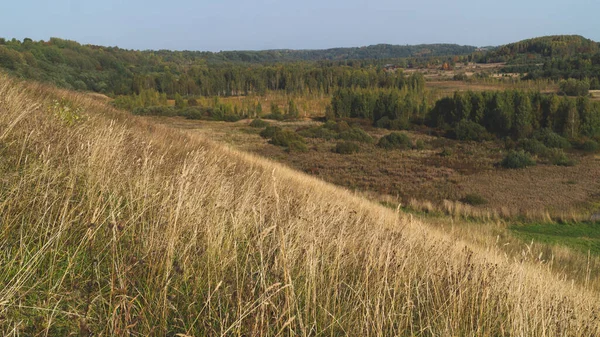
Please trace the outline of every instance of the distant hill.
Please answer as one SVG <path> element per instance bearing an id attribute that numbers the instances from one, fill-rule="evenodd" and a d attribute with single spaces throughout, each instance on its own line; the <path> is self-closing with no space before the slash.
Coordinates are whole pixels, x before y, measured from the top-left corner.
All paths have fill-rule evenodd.
<path id="1" fill-rule="evenodd" d="M 477 48 L 473 46 L 463 46 L 455 44 L 439 44 L 401 45 L 379 44 L 364 47 L 342 48 L 336 48 L 320 50 L 287 50 L 245 51 L 227 51 L 216 53 L 207 53 L 203 55 L 209 60 L 254 62 L 308 61 L 329 60 L 351 60 L 404 58 L 411 57 L 465 55 L 474 52 Z"/>
<path id="2" fill-rule="evenodd" d="M 600 47 L 598 43 L 594 41 L 578 35 L 558 35 L 554 36 L 547 36 L 528 39 L 498 47 L 491 51 L 482 55 L 481 62 L 507 62 L 517 59 L 533 59 L 564 58 L 573 56 L 579 54 L 593 54 L 600 51 Z"/>
<path id="3" fill-rule="evenodd" d="M 414 46 L 380 45 L 356 48 L 339 48 L 323 50 L 285 50 L 208 52 L 194 51 L 140 51 L 90 45 L 82 45 L 74 41 L 52 38 L 48 41 L 8 40 L 0 38 L 0 68 L 20 77 L 47 82 L 69 89 L 86 90 L 117 95 L 139 93 L 141 89 L 153 89 L 172 95 L 176 92 L 186 95 L 210 95 L 273 89 L 290 90 L 291 83 L 297 88 L 304 88 L 307 81 L 318 87 L 309 77 L 326 78 L 324 67 L 346 76 L 342 70 L 347 60 L 362 60 L 359 65 L 353 61 L 351 66 L 368 66 L 408 57 L 422 58 L 429 57 L 452 57 L 456 55 L 470 55 L 476 47 L 445 44 L 419 45 Z M 319 60 L 333 63 L 322 66 L 317 64 Z M 328 78 L 333 79 L 330 70 Z"/>

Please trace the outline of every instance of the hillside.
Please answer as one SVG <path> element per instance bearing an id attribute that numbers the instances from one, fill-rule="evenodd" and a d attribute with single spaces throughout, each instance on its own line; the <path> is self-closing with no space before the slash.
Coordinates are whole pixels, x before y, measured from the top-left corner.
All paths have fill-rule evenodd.
<path id="1" fill-rule="evenodd" d="M 487 62 L 507 62 L 522 58 L 532 59 L 537 58 L 547 59 L 548 58 L 566 58 L 582 54 L 594 54 L 600 51 L 599 43 L 578 35 L 557 35 L 555 36 L 547 36 L 528 39 L 498 47 L 482 56 L 482 61 Z"/>
<path id="2" fill-rule="evenodd" d="M 2 335 L 110 335 L 251 336 L 297 335 L 534 336 L 588 336 L 600 334 L 597 294 L 551 274 L 537 257 L 507 258 L 494 248 L 457 241 L 404 214 L 371 203 L 348 192 L 273 163 L 219 146 L 192 134 L 169 129 L 114 109 L 95 98 L 34 83 L 24 83 L 0 74 L 0 244 L 4 252 L 0 257 L 0 331 Z"/>
<path id="3" fill-rule="evenodd" d="M 339 48 L 324 50 L 288 50 L 208 52 L 185 51 L 139 51 L 80 44 L 73 41 L 52 38 L 48 41 L 35 42 L 28 38 L 23 41 L 0 39 L 0 68 L 22 78 L 47 82 L 67 89 L 88 90 L 109 94 L 126 95 L 133 93 L 139 94 L 141 89 L 154 89 L 172 96 L 176 92 L 182 95 L 195 94 L 213 95 L 229 93 L 237 88 L 247 91 L 249 86 L 256 90 L 262 90 L 254 87 L 262 83 L 272 83 L 275 88 L 285 89 L 286 80 L 280 78 L 309 66 L 305 63 L 310 61 L 310 71 L 318 71 L 321 67 L 312 61 L 339 61 L 342 66 L 346 60 L 371 60 L 368 62 L 393 58 L 465 55 L 474 51 L 475 47 L 444 44 L 407 46 L 380 45 L 357 48 Z M 273 73 L 277 74 L 266 80 L 259 80 Z M 296 82 L 292 78 L 286 82 Z"/>

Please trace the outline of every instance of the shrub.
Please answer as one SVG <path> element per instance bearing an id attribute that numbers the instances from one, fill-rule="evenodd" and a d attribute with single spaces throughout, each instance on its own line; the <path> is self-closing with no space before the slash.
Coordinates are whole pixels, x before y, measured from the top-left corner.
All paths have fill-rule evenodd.
<path id="1" fill-rule="evenodd" d="M 415 142 L 415 148 L 419 150 L 422 150 L 426 148 L 426 145 L 424 141 L 420 139 Z"/>
<path id="2" fill-rule="evenodd" d="M 287 152 L 306 152 L 308 151 L 308 147 L 306 144 L 306 143 L 298 141 L 294 141 L 290 142 L 286 149 Z"/>
<path id="3" fill-rule="evenodd" d="M 502 167 L 507 168 L 514 169 L 537 165 L 535 161 L 529 154 L 522 150 L 519 151 L 510 151 L 507 155 L 502 161 L 501 164 Z"/>
<path id="4" fill-rule="evenodd" d="M 540 130 L 535 133 L 533 138 L 542 142 L 546 146 L 550 148 L 554 148 L 567 149 L 571 147 L 570 142 L 565 138 L 557 134 L 548 128 L 545 128 Z"/>
<path id="5" fill-rule="evenodd" d="M 578 148 L 584 151 L 592 153 L 598 152 L 600 149 L 600 144 L 597 142 L 593 140 L 586 140 L 579 144 Z"/>
<path id="6" fill-rule="evenodd" d="M 340 132 L 339 137 L 339 139 L 340 139 L 348 141 L 356 141 L 366 143 L 373 143 L 373 138 L 363 130 L 357 127 L 356 127 Z"/>
<path id="7" fill-rule="evenodd" d="M 336 122 L 332 121 L 328 121 L 322 126 L 325 128 L 339 133 L 350 129 L 351 128 L 349 124 L 345 121 Z"/>
<path id="8" fill-rule="evenodd" d="M 575 161 L 567 156 L 562 149 L 552 149 L 549 154 L 548 157 L 549 157 L 549 161 L 554 165 L 561 166 L 573 166 L 575 165 Z"/>
<path id="9" fill-rule="evenodd" d="M 538 140 L 534 139 L 524 139 L 519 142 L 519 147 L 525 151 L 531 154 L 536 155 L 545 156 L 547 155 L 549 150 L 543 143 Z"/>
<path id="10" fill-rule="evenodd" d="M 459 140 L 470 141 L 479 141 L 490 140 L 492 137 L 483 126 L 475 122 L 468 120 L 461 120 L 454 128 L 454 134 L 455 138 Z"/>
<path id="11" fill-rule="evenodd" d="M 264 119 L 268 119 L 272 120 L 281 121 L 285 119 L 285 117 L 283 114 L 277 113 L 273 113 L 263 116 Z"/>
<path id="12" fill-rule="evenodd" d="M 379 128 L 389 128 L 390 124 L 390 120 L 391 121 L 388 116 L 385 116 L 375 122 L 375 126 Z"/>
<path id="13" fill-rule="evenodd" d="M 181 112 L 176 110 L 174 107 L 168 106 L 152 106 L 150 107 L 142 107 L 134 108 L 132 112 L 134 115 L 151 116 L 164 116 L 171 117 L 178 116 Z"/>
<path id="14" fill-rule="evenodd" d="M 438 154 L 442 157 L 449 157 L 453 155 L 453 152 L 449 149 L 445 147 L 444 147 L 440 153 Z"/>
<path id="15" fill-rule="evenodd" d="M 271 139 L 270 143 L 279 146 L 286 147 L 290 150 L 304 151 L 308 150 L 304 138 L 293 131 L 280 129 L 280 130 L 275 131 Z"/>
<path id="16" fill-rule="evenodd" d="M 311 138 L 318 138 L 330 140 L 332 139 L 336 139 L 339 135 L 334 131 L 328 128 L 322 126 L 320 127 L 312 127 L 304 129 L 298 130 L 297 132 L 304 137 Z"/>
<path id="17" fill-rule="evenodd" d="M 559 83 L 559 93 L 569 96 L 585 96 L 589 94 L 590 84 L 589 80 L 579 80 L 571 78 L 567 80 L 561 80 Z"/>
<path id="18" fill-rule="evenodd" d="M 463 203 L 468 204 L 473 206 L 477 206 L 487 204 L 488 202 L 486 199 L 479 195 L 475 194 L 467 194 L 466 196 L 459 200 Z"/>
<path id="19" fill-rule="evenodd" d="M 374 125 L 379 128 L 384 128 L 394 130 L 406 130 L 410 128 L 410 123 L 408 120 L 404 119 L 391 119 L 387 116 L 385 116 L 380 119 L 376 121 Z"/>
<path id="20" fill-rule="evenodd" d="M 255 119 L 248 125 L 251 127 L 258 128 L 262 128 L 270 126 L 271 125 L 267 122 L 261 119 Z"/>
<path id="21" fill-rule="evenodd" d="M 393 132 L 381 138 L 377 144 L 377 146 L 388 150 L 393 149 L 403 149 L 410 148 L 412 145 L 410 138 L 405 134 L 396 132 Z"/>
<path id="22" fill-rule="evenodd" d="M 360 148 L 358 144 L 354 142 L 344 141 L 346 142 L 343 142 L 337 143 L 335 149 L 334 147 L 334 152 L 340 154 L 349 154 L 356 153 L 360 151 Z"/>
<path id="23" fill-rule="evenodd" d="M 244 118 L 243 116 L 237 115 L 228 114 L 224 115 L 213 117 L 213 120 L 218 121 L 232 122 L 236 122 Z"/>
<path id="24" fill-rule="evenodd" d="M 275 126 L 267 126 L 264 130 L 260 132 L 260 136 L 264 138 L 272 138 L 276 132 L 283 130 L 279 127 Z"/>

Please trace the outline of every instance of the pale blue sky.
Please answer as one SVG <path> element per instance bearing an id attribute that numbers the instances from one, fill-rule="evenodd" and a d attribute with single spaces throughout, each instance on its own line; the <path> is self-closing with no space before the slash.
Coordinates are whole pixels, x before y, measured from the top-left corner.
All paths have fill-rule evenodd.
<path id="1" fill-rule="evenodd" d="M 361 46 L 382 43 L 396 44 L 455 43 L 479 46 L 504 44 L 536 36 L 560 34 L 578 34 L 600 42 L 600 0 L 506 0 L 500 1 L 478 0 L 419 0 L 403 1 L 381 0 L 299 0 L 295 1 L 269 0 L 246 1 L 240 0 L 207 1 L 179 0 L 98 0 L 92 1 L 62 0 L 0 0 L 0 37 L 23 39 L 29 37 L 35 40 L 46 40 L 50 37 L 59 37 L 86 43 L 133 49 L 220 50 L 299 49 L 316 49 Z"/>

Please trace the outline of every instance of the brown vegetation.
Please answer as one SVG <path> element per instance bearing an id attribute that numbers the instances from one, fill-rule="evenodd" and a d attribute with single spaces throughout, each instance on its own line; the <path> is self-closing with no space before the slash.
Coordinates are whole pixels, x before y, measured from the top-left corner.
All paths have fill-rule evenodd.
<path id="1" fill-rule="evenodd" d="M 2 178 L 0 182 L 0 246 L 4 247 L 0 260 L 0 332 L 4 335 L 183 335 L 187 336 L 366 335 L 590 336 L 600 334 L 597 293 L 559 279 L 533 259 L 510 260 L 491 247 L 480 247 L 451 239 L 402 214 L 373 204 L 346 191 L 271 162 L 218 146 L 199 136 L 173 130 L 112 109 L 94 99 L 33 84 L 21 84 L 2 76 L 0 82 L 0 142 Z M 61 97 L 78 109 L 48 110 Z"/>

